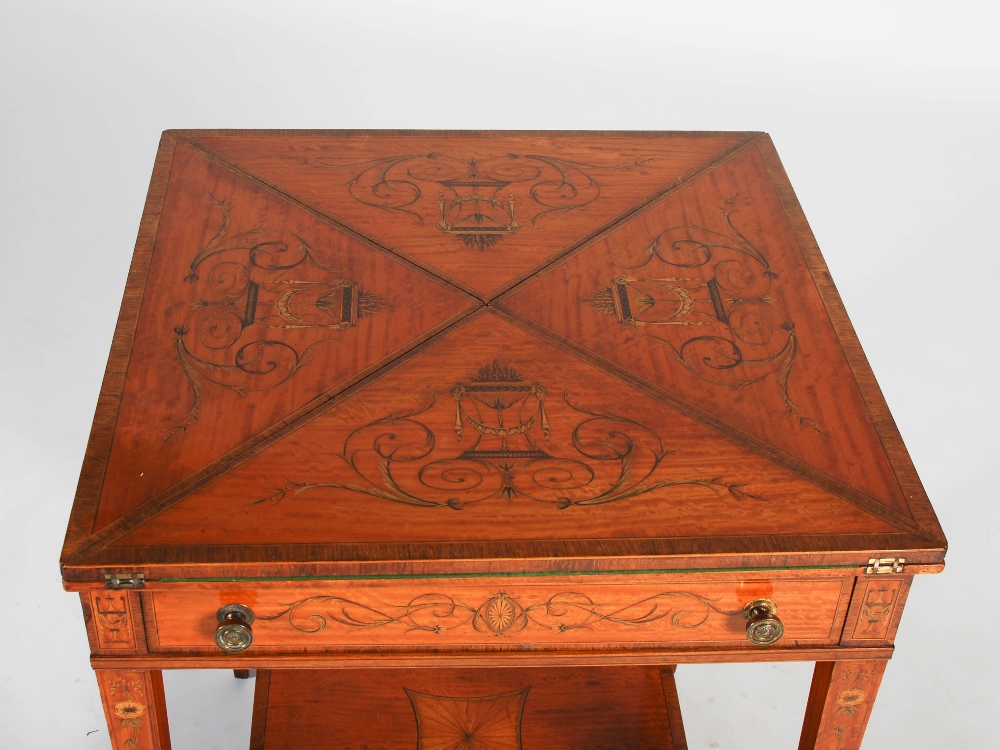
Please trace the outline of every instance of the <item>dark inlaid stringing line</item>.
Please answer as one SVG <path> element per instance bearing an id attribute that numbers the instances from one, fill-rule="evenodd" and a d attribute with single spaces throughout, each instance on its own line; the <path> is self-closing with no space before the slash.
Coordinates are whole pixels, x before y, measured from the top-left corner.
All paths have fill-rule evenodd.
<path id="1" fill-rule="evenodd" d="M 277 574 L 286 566 L 294 566 L 297 578 L 340 578 L 348 566 L 356 569 L 395 568 L 395 573 L 356 573 L 363 578 L 407 577 L 438 577 L 438 573 L 399 573 L 399 566 L 444 562 L 443 568 L 457 561 L 486 566 L 515 559 L 522 568 L 517 571 L 501 570 L 475 571 L 476 576 L 569 575 L 592 572 L 633 573 L 629 560 L 639 560 L 643 570 L 651 568 L 651 559 L 714 556 L 720 565 L 676 568 L 661 567 L 651 572 L 711 571 L 732 572 L 750 568 L 786 570 L 796 568 L 815 569 L 818 565 L 790 565 L 787 560 L 827 555 L 831 544 L 841 545 L 836 559 L 852 559 L 851 568 L 861 571 L 873 551 L 880 556 L 920 548 L 913 535 L 901 532 L 858 534 L 802 534 L 739 536 L 651 538 L 647 539 L 490 542 L 412 542 L 408 543 L 358 542 L 335 544 L 271 544 L 135 547 L 104 547 L 89 565 L 143 565 L 149 578 L 149 567 L 197 567 L 200 572 L 195 578 L 204 578 L 213 565 L 226 571 L 224 579 L 244 580 L 231 570 L 233 565 L 271 563 L 273 575 L 260 575 L 259 567 L 250 579 L 285 580 L 289 576 Z M 306 571 L 328 570 L 332 566 L 340 569 L 338 574 L 308 575 Z M 935 564 L 933 558 L 921 563 L 907 555 L 911 564 Z M 463 573 L 450 570 L 446 575 L 463 577 Z M 188 578 L 173 572 L 170 578 Z M 773 562 L 761 565 L 760 557 Z M 720 543 L 729 549 L 719 552 Z M 820 567 L 840 567 L 824 563 Z M 594 557 L 604 558 L 597 565 Z M 785 561 L 774 563 L 774 557 Z"/>
<path id="2" fill-rule="evenodd" d="M 757 133 L 752 139 L 733 151 L 727 159 L 717 161 L 698 175 L 698 179 L 717 168 L 722 166 L 729 161 L 750 148 L 756 148 L 760 154 L 771 181 L 790 227 L 819 292 L 820 298 L 827 310 L 829 318 L 843 350 L 844 345 L 841 337 L 839 328 L 831 311 L 829 302 L 816 275 L 814 265 L 829 278 L 829 274 L 818 248 L 799 207 L 793 191 L 785 176 L 783 180 L 784 187 L 775 184 L 775 177 L 772 173 L 772 166 L 784 175 L 783 169 L 775 153 L 771 154 L 760 153 L 760 144 L 768 145 L 773 153 L 773 146 L 770 146 L 770 140 L 766 133 Z M 555 270 L 566 262 L 580 254 L 604 238 L 603 236 L 584 244 L 560 258 L 558 262 L 553 263 L 540 271 L 534 276 L 492 301 L 501 307 L 503 302 L 508 298 L 520 292 L 531 284 L 535 279 Z M 871 414 L 872 407 L 877 408 L 880 413 L 884 413 L 882 418 L 890 422 L 895 433 L 893 440 L 900 444 L 900 448 L 905 454 L 905 448 L 892 420 L 884 404 L 884 399 L 880 401 L 867 398 L 857 374 L 854 361 L 845 351 L 845 357 L 855 376 L 855 381 Z M 900 481 L 896 462 L 889 456 L 878 420 L 873 420 L 878 434 L 890 466 L 896 475 L 897 482 L 900 486 L 905 503 L 913 516 L 913 510 L 906 498 L 907 490 Z M 788 215 L 789 201 L 794 209 L 796 207 L 802 223 L 806 225 L 806 229 L 802 232 L 795 221 Z M 633 215 L 629 217 L 629 223 L 642 214 L 658 205 L 662 200 L 658 200 L 642 208 L 635 211 Z M 861 363 L 862 375 L 867 367 L 868 377 L 875 381 L 873 377 L 862 352 L 858 358 Z M 840 304 L 839 312 L 846 321 L 847 315 L 834 288 L 833 294 L 836 299 L 832 301 Z M 940 533 L 940 527 L 932 510 L 930 516 L 932 529 L 936 527 Z M 684 184 L 662 196 L 663 200 L 689 185 Z M 919 480 L 914 478 L 911 482 L 919 493 L 924 493 Z M 923 529 L 922 537 L 933 533 L 917 522 L 918 527 Z M 856 335 L 853 336 L 859 353 L 861 344 L 856 342 Z M 612 234 L 617 228 L 607 232 L 605 236 Z M 562 340 L 560 335 L 550 332 L 555 336 Z M 803 237 L 810 241 L 803 244 Z M 849 334 L 853 334 L 853 328 L 850 328 Z M 943 536 L 935 540 L 940 542 Z M 833 286 L 832 279 L 828 283 Z M 525 318 L 525 322 L 532 322 Z M 691 179 L 688 183 L 696 181 Z M 917 521 L 914 515 L 913 520 Z M 906 461 L 910 461 L 907 456 Z"/>
<path id="3" fill-rule="evenodd" d="M 71 515 L 61 555 L 62 560 L 67 558 L 74 542 L 92 533 L 119 415 L 151 264 L 152 252 L 159 230 L 159 225 L 173 164 L 177 140 L 164 134 L 159 143 L 136 242 L 137 252 L 142 244 L 143 251 L 134 253 L 130 263 L 127 282 L 100 391 Z M 139 293 L 129 300 L 129 292 L 137 289 Z M 104 429 L 97 435 L 99 422 Z M 113 400 L 112 404 L 103 403 L 105 399 Z"/>
<path id="4" fill-rule="evenodd" d="M 396 260 L 458 293 L 482 303 L 487 301 L 482 293 L 398 248 L 393 246 L 330 212 L 321 206 L 296 195 L 290 191 L 266 179 L 256 172 L 197 141 L 182 136 L 184 145 L 246 180 L 332 226 L 339 231 L 369 247 Z"/>
<path id="5" fill-rule="evenodd" d="M 628 223 L 644 209 L 663 198 L 676 192 L 699 180 L 704 175 L 752 145 L 756 134 L 723 149 L 617 215 L 550 256 L 489 293 L 488 297 L 490 301 L 496 300 L 516 288 L 524 286 L 548 268 L 558 264 L 563 259 L 574 254 L 576 250 L 599 240 Z"/>
<path id="6" fill-rule="evenodd" d="M 303 211 L 372 250 L 389 257 L 413 271 L 446 287 L 453 292 L 481 303 L 485 301 L 477 291 L 452 278 L 443 275 L 432 267 L 396 248 L 389 247 L 374 237 L 318 206 L 268 181 L 261 176 L 236 162 L 195 141 L 179 136 L 185 147 L 283 201 Z"/>
<path id="7" fill-rule="evenodd" d="M 824 303 L 826 303 L 825 297 L 824 299 Z M 434 275 L 436 276 L 436 274 L 431 274 Z M 770 456 L 767 457 L 770 458 Z M 822 293 L 821 296 L 822 298 Z M 883 520 L 885 520 L 884 518 Z M 374 373 L 373 372 L 373 374 L 374 374 Z M 807 476 L 807 478 L 808 478 L 808 477 Z M 824 487 L 824 489 L 825 489 L 825 488 Z M 877 502 L 877 501 L 876 500 L 876 502 Z"/>
<path id="8" fill-rule="evenodd" d="M 256 675 L 253 705 L 250 750 L 266 750 L 265 742 L 266 738 L 267 715 L 268 711 L 270 691 L 270 669 L 258 669 Z"/>
<path id="9" fill-rule="evenodd" d="M 683 181 L 668 186 L 655 195 L 635 206 L 612 225 L 606 227 L 599 233 L 579 241 L 547 262 L 533 268 L 531 275 L 519 280 L 516 284 L 491 297 L 489 304 L 499 305 L 529 287 L 537 280 L 554 271 L 648 212 L 653 210 L 659 205 L 702 179 L 707 175 L 726 164 L 754 146 L 755 140 L 751 138 L 721 151 L 717 156 L 683 176 Z"/>
<path id="10" fill-rule="evenodd" d="M 329 215 L 324 211 L 314 207 L 259 177 L 240 165 L 189 139 L 180 133 L 174 133 L 186 147 L 203 154 L 215 163 L 219 164 L 229 171 L 247 179 L 253 184 L 266 190 L 281 199 L 331 224 L 336 228 L 344 231 L 351 235 L 350 229 L 344 227 L 339 219 Z M 661 196 L 677 188 L 684 183 L 694 178 L 713 164 L 723 160 L 737 150 L 741 149 L 751 142 L 755 134 L 749 134 L 741 141 L 723 150 L 661 189 L 597 229 L 590 234 L 596 236 L 617 223 L 623 222 L 637 210 Z M 416 271 L 425 270 L 419 262 L 415 262 L 404 257 L 400 259 L 395 252 L 381 246 L 377 241 L 365 242 L 365 237 L 360 234 L 355 238 L 369 246 L 374 245 L 371 249 L 387 253 L 395 259 L 405 264 L 409 263 Z M 588 240 L 587 236 L 572 244 L 551 258 L 522 275 L 527 278 L 534 274 L 538 267 L 555 261 L 559 256 L 572 251 L 574 247 Z M 435 280 L 449 287 L 455 286 L 430 269 L 426 272 Z M 244 315 L 244 319 L 252 319 L 255 313 L 251 300 L 248 300 L 247 307 Z M 155 237 L 150 246 L 150 256 L 155 242 Z M 466 295 L 478 299 L 474 292 Z M 89 545 L 85 542 L 80 551 Z M 164 186 L 164 200 L 167 186 Z M 163 493 L 159 493 L 156 497 L 160 497 Z M 165 491 L 170 492 L 172 487 Z M 516 279 L 510 283 L 516 283 Z"/>
<path id="11" fill-rule="evenodd" d="M 721 434 L 734 442 L 795 473 L 826 491 L 839 496 L 872 515 L 902 530 L 924 536 L 928 533 L 909 518 L 871 497 L 787 454 L 668 391 L 637 377 L 620 366 L 569 340 L 518 313 L 501 306 L 490 308 L 519 327 L 571 353 L 591 365 L 608 372 L 633 387 Z"/>
<path id="12" fill-rule="evenodd" d="M 161 189 L 155 197 L 157 198 L 155 208 L 151 202 L 153 195 L 148 198 L 144 213 L 155 210 L 155 229 L 148 241 L 148 250 L 144 257 L 146 265 L 143 280 L 143 289 L 147 280 L 154 250 L 159 223 L 169 184 L 169 176 L 173 168 L 175 151 L 178 145 L 187 148 L 217 164 L 236 177 L 247 180 L 258 187 L 264 189 L 278 199 L 310 214 L 327 224 L 331 224 L 328 218 L 322 214 L 318 214 L 294 199 L 290 198 L 279 191 L 273 190 L 268 184 L 247 176 L 243 171 L 235 169 L 223 160 L 217 158 L 203 149 L 184 140 L 179 140 L 175 137 L 165 135 L 164 138 L 169 138 L 173 146 L 170 150 L 169 161 L 163 180 Z M 356 237 L 358 241 L 375 252 L 386 256 L 426 278 L 444 287 L 455 294 L 473 304 L 482 304 L 479 298 L 455 287 L 448 282 L 418 266 L 377 245 L 373 244 L 361 237 Z M 88 534 L 93 535 L 98 505 L 108 461 L 108 451 L 103 451 L 101 479 L 96 483 L 95 494 L 92 511 L 90 515 L 90 528 L 88 532 L 80 532 L 79 537 Z M 413 340 L 417 346 L 425 340 L 433 335 L 435 330 L 442 329 L 471 311 L 468 307 L 465 311 L 457 314 L 437 327 Z M 116 401 L 116 420 L 123 390 L 127 381 L 127 372 L 131 362 L 130 354 L 125 362 L 125 371 L 122 376 L 120 387 L 115 395 Z M 135 336 L 142 310 L 141 299 L 136 302 L 136 313 L 129 332 L 130 338 L 130 347 L 134 344 Z M 68 550 L 64 550 L 63 555 L 67 562 L 76 559 L 77 553 L 91 546 L 88 537 L 70 554 Z M 363 377 L 366 372 L 374 372 L 378 362 L 371 367 L 364 370 L 354 377 Z M 249 300 L 245 316 L 250 316 L 254 313 Z M 115 430 L 112 428 L 108 442 L 109 449 Z M 322 401 L 330 391 L 320 396 L 316 399 Z M 301 408 L 308 411 L 313 401 Z M 340 230 L 341 226 L 334 224 L 334 228 Z M 252 442 L 254 438 L 250 437 L 247 442 Z M 387 360 L 382 366 L 389 364 Z M 154 497 L 160 497 L 161 493 Z M 166 493 L 172 489 L 168 488 Z M 114 522 L 108 526 L 113 526 Z"/>
<path id="13" fill-rule="evenodd" d="M 914 516 L 921 515 L 920 522 L 929 526 L 936 542 L 945 544 L 943 531 L 930 504 L 880 389 L 822 255 L 817 242 L 773 145 L 767 136 L 762 135 L 754 141 L 786 218 L 793 231 L 809 272 L 866 407 L 896 480 L 900 487 L 903 500 Z M 920 497 L 916 509 L 910 502 L 910 491 Z M 886 443 L 887 438 L 894 443 L 894 450 L 890 451 Z M 900 461 L 893 459 L 892 452 L 900 453 Z M 904 481 L 900 474 L 901 470 L 908 475 Z"/>
<path id="14" fill-rule="evenodd" d="M 179 135 L 186 144 L 203 152 L 275 192 L 354 235 L 376 245 L 383 250 L 401 258 L 433 275 L 442 281 L 458 288 L 484 302 L 495 299 L 572 252 L 582 244 L 590 241 L 631 218 L 633 214 L 660 198 L 697 179 L 701 174 L 751 145 L 759 133 L 744 133 L 724 134 L 715 137 L 742 138 L 738 142 L 724 149 L 601 225 L 499 287 L 489 292 L 480 292 L 427 263 L 407 253 L 402 249 L 357 227 L 327 210 L 266 179 L 261 175 L 196 140 L 196 132 L 191 136 Z M 327 135 L 336 134 L 341 131 L 317 131 Z M 413 131 L 412 135 L 417 138 L 423 131 Z M 440 131 L 440 136 L 450 131 Z"/>
<path id="15" fill-rule="evenodd" d="M 87 538 L 65 562 L 80 563 L 93 548 L 108 544 L 140 526 L 194 492 L 348 398 L 445 337 L 454 329 L 461 328 L 486 311 L 484 307 L 459 313 L 410 343 L 410 347 L 392 359 L 382 363 L 375 363 L 347 381 L 348 386 L 341 385 L 322 394 L 280 421 L 251 437 L 222 456 L 157 494 Z"/>
<path id="16" fill-rule="evenodd" d="M 440 137 L 485 138 L 548 137 L 654 138 L 685 138 L 700 139 L 743 138 L 750 139 L 764 135 L 764 131 L 706 131 L 646 130 L 460 130 L 438 129 L 213 129 L 189 129 L 182 128 L 165 131 L 177 138 L 215 137 L 382 137 L 417 138 Z"/>

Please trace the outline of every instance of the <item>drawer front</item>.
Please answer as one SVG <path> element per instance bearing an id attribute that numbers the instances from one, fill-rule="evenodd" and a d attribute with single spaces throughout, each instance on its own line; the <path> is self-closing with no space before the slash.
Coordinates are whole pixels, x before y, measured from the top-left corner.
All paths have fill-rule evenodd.
<path id="1" fill-rule="evenodd" d="M 150 591 L 147 596 L 147 624 L 152 651 L 220 652 L 213 642 L 217 611 L 222 604 L 241 603 L 254 611 L 252 652 L 275 652 L 284 649 L 321 651 L 387 648 L 399 649 L 532 648 L 557 649 L 627 646 L 702 645 L 747 645 L 743 606 L 763 596 L 773 600 L 786 633 L 777 646 L 834 644 L 839 640 L 853 579 L 823 578 L 774 581 L 720 580 L 688 582 L 636 577 L 576 577 L 560 578 L 502 578 L 353 581 L 236 590 L 202 589 Z"/>

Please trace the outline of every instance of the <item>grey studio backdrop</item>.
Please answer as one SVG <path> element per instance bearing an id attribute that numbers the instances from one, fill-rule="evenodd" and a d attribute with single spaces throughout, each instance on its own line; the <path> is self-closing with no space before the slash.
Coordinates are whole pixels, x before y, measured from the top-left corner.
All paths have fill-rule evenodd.
<path id="1" fill-rule="evenodd" d="M 915 581 L 864 748 L 995 748 L 998 658 L 991 638 L 1000 618 L 994 568 L 1000 513 L 997 502 L 1000 346 L 997 297 L 1000 275 L 997 221 L 1000 115 L 1000 17 L 995 3 L 711 3 L 505 3 L 14 2 L 0 2 L 0 173 L 2 180 L 0 415 L 0 561 L 0 748 L 107 748 L 109 744 L 77 597 L 61 591 L 57 560 L 110 343 L 160 130 L 172 127 L 484 128 L 765 130 L 771 133 L 912 456 L 952 543 L 946 572 Z M 812 665 L 797 664 L 681 666 L 677 678 L 691 748 L 795 748 Z M 165 673 L 175 750 L 247 747 L 253 684 L 223 671 Z"/>

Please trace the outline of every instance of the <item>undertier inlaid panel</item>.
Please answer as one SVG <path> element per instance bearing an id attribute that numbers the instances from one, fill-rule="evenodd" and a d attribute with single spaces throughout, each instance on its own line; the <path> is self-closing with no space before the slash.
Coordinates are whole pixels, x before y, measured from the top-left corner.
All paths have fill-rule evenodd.
<path id="1" fill-rule="evenodd" d="M 426 750 L 582 750 L 590 747 L 605 750 L 670 750 L 686 746 L 671 668 L 642 667 L 584 668 L 475 670 L 443 669 L 309 671 L 273 670 L 258 673 L 251 750 L 390 748 Z"/>

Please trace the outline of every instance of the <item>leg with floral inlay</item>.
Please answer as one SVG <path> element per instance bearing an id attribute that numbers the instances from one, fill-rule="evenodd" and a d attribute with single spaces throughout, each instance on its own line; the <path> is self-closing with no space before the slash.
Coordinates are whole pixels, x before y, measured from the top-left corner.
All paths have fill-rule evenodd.
<path id="1" fill-rule="evenodd" d="M 170 744 L 161 671 L 128 671 L 95 669 L 103 703 L 113 750 L 170 750 Z"/>
<path id="2" fill-rule="evenodd" d="M 799 746 L 799 750 L 859 750 L 881 679 L 887 664 L 886 660 L 865 661 L 817 662 L 815 669 Z"/>

